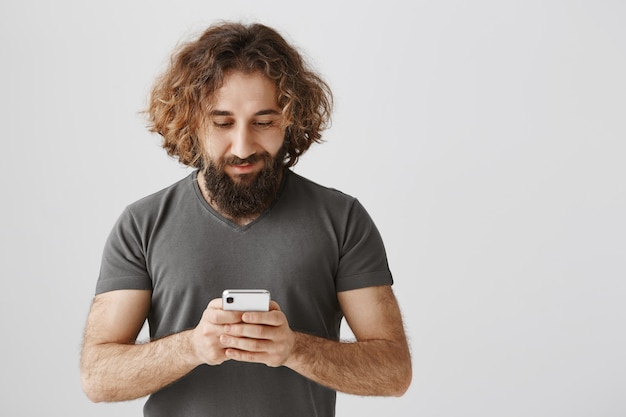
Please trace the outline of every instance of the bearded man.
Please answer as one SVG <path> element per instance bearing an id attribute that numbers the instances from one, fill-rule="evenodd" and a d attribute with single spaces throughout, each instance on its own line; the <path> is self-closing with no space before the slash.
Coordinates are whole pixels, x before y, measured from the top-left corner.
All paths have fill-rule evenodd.
<path id="1" fill-rule="evenodd" d="M 364 208 L 355 198 L 306 180 L 290 169 L 314 142 L 319 142 L 331 114 L 332 96 L 327 84 L 307 66 L 299 53 L 274 30 L 261 24 L 224 23 L 210 27 L 198 38 L 181 46 L 173 55 L 169 68 L 154 84 L 147 113 L 151 130 L 162 135 L 165 150 L 184 164 L 196 168 L 187 178 L 129 205 L 117 221 L 105 245 L 95 296 L 87 320 L 81 357 L 81 375 L 84 392 L 94 402 L 124 401 L 149 395 L 144 408 L 144 416 L 334 416 L 337 391 L 360 395 L 399 396 L 407 390 L 411 380 L 411 360 L 398 304 L 390 287 L 393 282 L 381 236 Z M 272 298 L 268 312 L 224 311 L 220 294 L 226 288 L 258 288 L 270 290 Z M 340 325 L 344 316 L 357 340 L 340 341 Z M 136 339 L 146 319 L 149 325 L 150 341 L 139 344 Z"/>

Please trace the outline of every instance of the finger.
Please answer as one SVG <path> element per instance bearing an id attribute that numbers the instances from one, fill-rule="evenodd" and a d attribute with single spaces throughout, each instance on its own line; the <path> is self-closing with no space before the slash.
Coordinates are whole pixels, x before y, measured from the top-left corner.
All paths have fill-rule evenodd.
<path id="1" fill-rule="evenodd" d="M 253 351 L 231 348 L 227 348 L 224 353 L 226 358 L 242 362 L 261 363 L 271 367 L 278 367 L 284 365 L 284 359 L 277 355 L 273 355 L 272 353 L 264 351 Z"/>
<path id="2" fill-rule="evenodd" d="M 208 308 L 222 309 L 223 306 L 221 298 L 216 298 L 212 300 L 211 300 L 208 305 Z"/>
<path id="3" fill-rule="evenodd" d="M 220 325 L 228 324 L 241 323 L 242 321 L 242 312 L 230 311 L 225 311 L 220 309 L 208 308 L 205 311 L 204 315 L 209 322 L 213 324 Z"/>
<path id="4" fill-rule="evenodd" d="M 260 339 L 251 338 L 243 337 L 236 337 L 229 335 L 224 334 L 220 336 L 220 343 L 227 349 L 235 349 L 248 352 L 266 352 L 270 347 L 271 342 L 266 340 Z"/>
<path id="5" fill-rule="evenodd" d="M 282 325 L 287 322 L 286 318 L 283 313 L 279 310 L 272 310 L 268 312 L 247 312 L 243 313 L 241 318 L 242 322 L 250 324 L 260 324 L 264 325 L 277 327 Z"/>
<path id="6" fill-rule="evenodd" d="M 280 311 L 281 310 L 279 305 L 276 301 L 272 300 L 270 302 L 269 309 L 270 311 L 275 310 L 276 310 Z"/>
<path id="7" fill-rule="evenodd" d="M 246 324 L 226 324 L 223 329 L 225 335 L 233 336 L 239 338 L 260 339 L 264 339 L 268 340 L 273 338 L 275 328 L 271 326 L 262 325 Z"/>
<path id="8" fill-rule="evenodd" d="M 266 363 L 267 359 L 267 354 L 264 352 L 252 352 L 230 348 L 225 350 L 225 357 L 228 359 L 235 360 L 240 362 L 259 363 Z"/>

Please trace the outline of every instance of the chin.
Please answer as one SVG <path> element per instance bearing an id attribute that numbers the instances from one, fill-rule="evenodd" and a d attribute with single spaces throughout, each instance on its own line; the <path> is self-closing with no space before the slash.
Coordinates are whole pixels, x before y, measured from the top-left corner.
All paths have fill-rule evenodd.
<path id="1" fill-rule="evenodd" d="M 258 172 L 254 172 L 256 173 L 237 174 L 233 174 L 229 175 L 229 176 L 234 183 L 239 184 L 249 184 L 253 182 L 256 178 L 258 176 Z"/>

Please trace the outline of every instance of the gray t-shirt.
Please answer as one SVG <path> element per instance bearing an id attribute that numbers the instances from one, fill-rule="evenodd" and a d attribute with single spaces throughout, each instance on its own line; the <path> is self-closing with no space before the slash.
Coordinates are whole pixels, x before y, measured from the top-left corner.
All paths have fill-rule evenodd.
<path id="1" fill-rule="evenodd" d="M 372 220 L 357 200 L 338 191 L 320 186 L 287 170 L 277 201 L 255 221 L 245 226 L 238 226 L 219 215 L 203 198 L 198 187 L 196 172 L 167 188 L 128 206 L 116 223 L 106 243 L 96 293 L 122 289 L 143 289 L 152 291 L 152 303 L 148 319 L 151 338 L 158 338 L 195 327 L 209 301 L 220 296 L 223 289 L 231 288 L 266 288 L 285 314 L 291 329 L 338 341 L 342 313 L 337 300 L 337 292 L 379 285 L 391 285 L 392 281 L 382 240 Z M 201 365 L 182 379 L 150 396 L 144 408 L 144 416 L 329 416 L 334 415 L 336 392 L 311 381 L 285 367 L 271 368 L 264 365 L 228 361 L 219 366 Z"/>

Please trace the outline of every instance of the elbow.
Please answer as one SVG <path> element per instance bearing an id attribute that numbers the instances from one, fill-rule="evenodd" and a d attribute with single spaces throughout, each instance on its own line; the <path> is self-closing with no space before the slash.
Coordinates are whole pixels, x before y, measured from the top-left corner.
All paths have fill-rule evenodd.
<path id="1" fill-rule="evenodd" d="M 89 400 L 94 403 L 98 403 L 108 401 L 103 391 L 97 387 L 100 385 L 95 381 L 93 377 L 90 377 L 89 373 L 81 369 L 81 385 L 84 393 Z"/>
<path id="2" fill-rule="evenodd" d="M 398 397 L 402 397 L 408 390 L 411 384 L 412 380 L 412 368 L 410 362 L 405 368 L 403 372 L 399 375 L 396 382 L 394 391 L 391 394 L 391 396 Z"/>
<path id="3" fill-rule="evenodd" d="M 80 360 L 80 381 L 82 389 L 87 398 L 93 403 L 110 402 L 114 401 L 111 390 L 107 390 L 104 376 L 99 369 L 101 368 L 96 361 L 97 355 L 90 349 L 83 348 Z"/>
<path id="4" fill-rule="evenodd" d="M 99 395 L 97 393 L 90 391 L 88 391 L 84 389 L 84 391 L 87 397 L 91 402 L 95 403 L 99 403 L 104 402 L 106 401 L 104 397 Z"/>
<path id="5" fill-rule="evenodd" d="M 84 393 L 89 400 L 94 403 L 104 402 L 105 400 L 101 394 L 98 390 L 94 388 L 93 384 L 87 377 L 81 376 L 81 382 L 82 388 Z"/>
<path id="6" fill-rule="evenodd" d="M 111 395 L 111 392 L 105 388 L 105 386 L 100 378 L 88 369 L 81 367 L 80 378 L 81 386 L 84 393 L 89 400 L 94 403 L 109 402 L 116 401 Z"/>
<path id="7" fill-rule="evenodd" d="M 400 397 L 404 395 L 408 390 L 411 384 L 412 380 L 412 365 L 411 356 L 408 350 L 405 355 L 402 355 L 403 357 L 397 364 L 394 381 L 391 385 L 388 395 L 395 397 Z"/>

